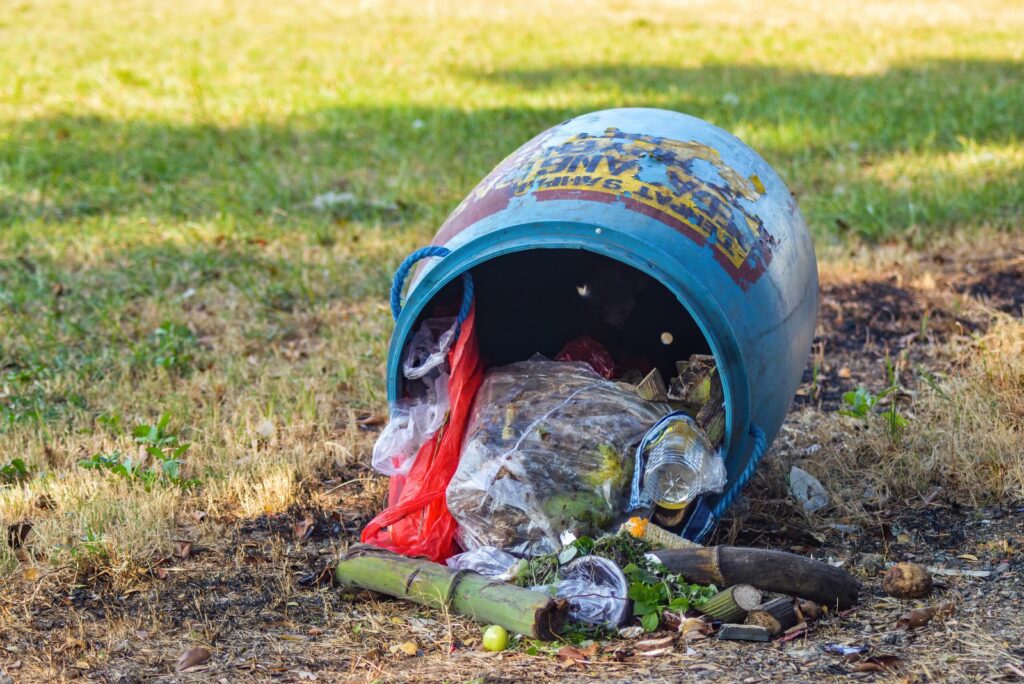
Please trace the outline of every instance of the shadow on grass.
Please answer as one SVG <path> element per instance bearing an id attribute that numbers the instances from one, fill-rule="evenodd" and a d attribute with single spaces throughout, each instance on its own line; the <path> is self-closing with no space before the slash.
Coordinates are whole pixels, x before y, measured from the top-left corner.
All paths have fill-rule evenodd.
<path id="1" fill-rule="evenodd" d="M 687 112 L 743 134 L 794 186 L 818 234 L 836 222 L 870 238 L 891 237 L 916 224 L 926 230 L 962 222 L 1012 225 L 1019 222 L 1024 198 L 1024 171 L 1018 162 L 994 178 L 986 169 L 959 175 L 937 170 L 937 178 L 918 178 L 910 187 L 872 176 L 866 169 L 898 154 L 958 152 L 973 144 L 1012 145 L 1024 137 L 1024 66 L 1010 61 L 947 60 L 916 63 L 874 74 L 853 76 L 746 65 L 712 65 L 694 69 L 659 66 L 590 65 L 461 74 L 464 79 L 502 85 L 532 95 L 570 91 L 583 103 L 573 108 L 502 108 L 467 111 L 430 107 L 332 108 L 278 122 L 231 127 L 179 125 L 146 121 L 112 121 L 95 117 L 68 115 L 9 124 L 9 134 L 0 143 L 0 165 L 7 188 L 0 196 L 0 226 L 29 221 L 58 221 L 132 214 L 184 219 L 223 216 L 240 225 L 262 222 L 272 212 L 324 217 L 312 207 L 311 199 L 324 192 L 352 193 L 354 198 L 335 207 L 326 218 L 403 224 L 422 219 L 437 223 L 497 161 L 538 132 L 583 111 L 615 106 L 657 106 Z"/>

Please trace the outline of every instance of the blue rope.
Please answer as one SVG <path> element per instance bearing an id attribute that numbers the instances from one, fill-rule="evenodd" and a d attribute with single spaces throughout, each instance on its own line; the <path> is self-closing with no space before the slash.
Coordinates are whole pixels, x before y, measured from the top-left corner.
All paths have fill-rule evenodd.
<path id="1" fill-rule="evenodd" d="M 763 430 L 755 424 L 751 424 L 749 431 L 750 436 L 754 438 L 754 447 L 750 458 L 744 470 L 733 484 L 719 500 L 712 512 L 716 519 L 720 519 L 730 507 L 743 489 L 753 476 L 759 464 L 767 450 L 767 439 Z"/>
<path id="2" fill-rule="evenodd" d="M 419 261 L 425 258 L 448 256 L 452 251 L 442 246 L 428 246 L 415 251 L 404 260 L 395 273 L 390 293 L 390 304 L 393 315 L 397 321 L 402 309 L 402 292 L 406 280 L 414 265 Z M 467 272 L 462 274 L 463 288 L 463 297 L 457 316 L 457 322 L 460 326 L 469 314 L 474 296 L 474 287 L 471 275 Z"/>

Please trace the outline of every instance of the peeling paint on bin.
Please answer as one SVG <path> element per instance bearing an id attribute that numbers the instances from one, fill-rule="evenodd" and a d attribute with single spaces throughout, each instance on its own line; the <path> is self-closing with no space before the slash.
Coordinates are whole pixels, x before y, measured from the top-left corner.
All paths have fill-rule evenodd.
<path id="1" fill-rule="evenodd" d="M 420 311 L 447 283 L 480 263 L 511 252 L 550 248 L 577 248 L 610 257 L 643 271 L 666 285 L 699 324 L 722 370 L 727 410 L 725 453 L 730 484 L 741 474 L 751 454 L 750 425 L 759 424 L 771 443 L 780 428 L 806 365 L 817 317 L 818 279 L 813 246 L 801 213 L 783 181 L 761 157 L 736 137 L 702 120 L 679 113 L 654 109 L 614 109 L 583 115 L 543 132 L 509 156 L 471 192 L 441 227 L 433 243 L 452 250 L 446 258 L 425 262 L 410 286 L 405 307 L 397 321 L 388 357 L 388 396 L 393 400 L 400 390 L 400 355 Z"/>

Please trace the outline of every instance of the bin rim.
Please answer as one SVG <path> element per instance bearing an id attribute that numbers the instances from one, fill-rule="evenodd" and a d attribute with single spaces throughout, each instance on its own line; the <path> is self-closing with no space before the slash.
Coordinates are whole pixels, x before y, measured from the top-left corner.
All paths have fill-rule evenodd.
<path id="1" fill-rule="evenodd" d="M 400 395 L 402 381 L 400 369 L 403 347 L 423 309 L 446 286 L 464 273 L 484 263 L 509 254 L 539 249 L 578 249 L 610 258 L 636 269 L 655 279 L 668 289 L 695 322 L 708 344 L 722 375 L 723 395 L 726 411 L 726 430 L 721 452 L 728 467 L 731 454 L 742 460 L 745 456 L 751 411 L 745 361 L 728 317 L 705 287 L 681 260 L 628 232 L 588 222 L 558 221 L 535 221 L 504 227 L 455 244 L 446 244 L 451 250 L 450 255 L 429 264 L 413 277 L 407 299 L 396 322 L 389 345 L 387 372 L 387 399 L 392 405 Z M 657 252 L 658 260 L 645 258 L 643 254 Z"/>

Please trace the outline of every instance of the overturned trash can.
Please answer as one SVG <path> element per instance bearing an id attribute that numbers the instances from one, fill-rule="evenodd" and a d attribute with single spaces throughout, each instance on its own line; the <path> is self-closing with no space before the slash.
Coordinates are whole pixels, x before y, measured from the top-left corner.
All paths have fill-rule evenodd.
<path id="1" fill-rule="evenodd" d="M 700 540 L 735 499 L 780 428 L 807 361 L 816 322 L 818 283 L 814 249 L 803 218 L 785 183 L 761 157 L 734 136 L 698 118 L 658 109 L 613 109 L 580 116 L 545 131 L 510 155 L 471 192 L 442 225 L 431 246 L 415 253 L 399 269 L 391 298 L 397 321 L 388 356 L 388 398 L 393 402 L 404 395 L 403 353 L 423 320 L 464 310 L 475 296 L 475 326 L 480 355 L 490 367 L 521 361 L 537 353 L 552 359 L 568 341 L 594 336 L 621 355 L 642 358 L 671 377 L 677 361 L 693 354 L 712 354 L 720 374 L 725 410 L 724 457 L 728 482 L 721 493 L 702 498 L 689 514 L 684 536 Z M 401 294 L 407 275 L 410 281 L 403 306 Z"/>

